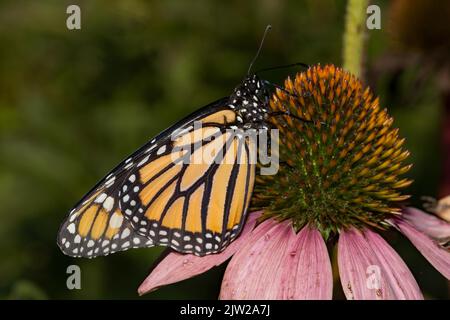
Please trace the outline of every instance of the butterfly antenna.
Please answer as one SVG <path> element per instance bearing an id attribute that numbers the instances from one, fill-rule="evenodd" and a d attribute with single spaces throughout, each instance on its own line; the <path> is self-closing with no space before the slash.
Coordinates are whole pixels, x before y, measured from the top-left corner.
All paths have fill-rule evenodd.
<path id="1" fill-rule="evenodd" d="M 251 70 L 253 66 L 253 65 L 259 56 L 264 42 L 267 34 L 269 30 L 273 27 L 271 25 L 267 25 L 267 26 L 264 33 L 261 41 L 259 47 L 255 56 L 251 62 L 248 69 L 247 75 L 250 75 Z"/>
<path id="2" fill-rule="evenodd" d="M 281 69 L 294 67 L 299 66 L 305 68 L 309 68 L 309 65 L 301 62 L 296 62 L 298 63 L 293 63 L 289 64 L 266 68 L 261 69 L 255 72 L 255 74 L 259 74 L 259 73 L 268 71 Z"/>

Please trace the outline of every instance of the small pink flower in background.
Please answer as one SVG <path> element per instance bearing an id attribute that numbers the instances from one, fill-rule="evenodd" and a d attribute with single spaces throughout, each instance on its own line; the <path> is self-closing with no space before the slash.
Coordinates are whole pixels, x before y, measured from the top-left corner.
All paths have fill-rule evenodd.
<path id="1" fill-rule="evenodd" d="M 229 260 L 222 282 L 219 299 L 332 299 L 333 285 L 333 272 L 327 246 L 337 245 L 337 266 L 342 289 L 347 299 L 424 299 L 421 291 L 409 268 L 397 253 L 379 234 L 379 230 L 398 229 L 443 276 L 450 280 L 450 253 L 443 242 L 449 237 L 449 224 L 442 219 L 413 208 L 402 209 L 401 203 L 409 197 L 400 192 L 413 181 L 400 177 L 412 167 L 403 163 L 410 153 L 403 149 L 404 139 L 399 138 L 398 129 L 392 128 L 393 120 L 378 104 L 378 100 L 353 76 L 333 66 L 315 66 L 300 74 L 293 80 L 288 79 L 285 84 L 286 91 L 278 90 L 271 100 L 271 109 L 276 113 L 287 111 L 308 122 L 293 120 L 288 117 L 274 118 L 273 123 L 280 131 L 280 156 L 288 165 L 281 165 L 277 175 L 257 177 L 251 205 L 262 210 L 249 214 L 240 236 L 221 253 L 200 257 L 171 252 L 158 264 L 137 290 L 141 295 L 157 288 L 195 276 Z"/>

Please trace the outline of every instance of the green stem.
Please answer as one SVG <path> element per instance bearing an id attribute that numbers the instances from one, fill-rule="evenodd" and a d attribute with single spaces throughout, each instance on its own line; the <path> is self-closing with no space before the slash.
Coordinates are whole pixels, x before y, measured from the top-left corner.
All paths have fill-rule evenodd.
<path id="1" fill-rule="evenodd" d="M 365 24 L 366 20 L 366 9 L 368 4 L 368 0 L 348 0 L 347 6 L 345 32 L 343 39 L 343 68 L 352 73 L 361 79 L 362 77 L 363 51 L 366 26 Z"/>

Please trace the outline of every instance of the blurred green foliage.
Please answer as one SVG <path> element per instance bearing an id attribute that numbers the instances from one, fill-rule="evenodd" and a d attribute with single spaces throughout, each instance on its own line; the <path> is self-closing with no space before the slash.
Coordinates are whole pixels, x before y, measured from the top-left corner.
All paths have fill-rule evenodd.
<path id="1" fill-rule="evenodd" d="M 158 248 L 133 250 L 91 260 L 69 258 L 60 253 L 55 241 L 58 227 L 73 204 L 116 164 L 161 130 L 200 107 L 229 93 L 245 74 L 249 63 L 255 53 L 265 26 L 270 23 L 273 27 L 255 67 L 267 67 L 296 62 L 341 64 L 341 47 L 345 7 L 344 1 L 151 1 L 140 0 L 122 1 L 28 1 L 0 1 L 0 298 L 42 299 L 47 298 L 137 298 L 136 289 L 162 250 Z M 415 167 L 410 175 L 417 181 L 411 189 L 417 205 L 420 194 L 436 194 L 439 173 L 438 128 L 440 114 L 438 93 L 433 83 L 428 84 L 415 105 L 398 105 L 386 98 L 388 75 L 377 80 L 376 86 L 382 102 L 394 115 L 403 135 L 407 137 Z M 224 270 L 222 266 L 196 278 L 149 293 L 145 298 L 216 298 L 220 289 L 220 280 Z M 446 281 L 401 237 L 394 236 L 391 240 L 410 266 L 420 285 L 431 298 L 447 297 Z M 368 46 L 368 66 L 391 47 L 389 33 L 382 29 L 371 31 Z M 66 267 L 71 264 L 79 264 L 82 270 L 82 290 L 69 291 L 66 287 Z M 66 7 L 70 4 L 80 4 L 82 15 L 82 30 L 69 31 L 66 27 Z M 272 82 L 281 83 L 287 74 L 296 74 L 296 69 L 267 72 L 264 77 Z M 375 1 L 385 13 L 389 3 Z"/>

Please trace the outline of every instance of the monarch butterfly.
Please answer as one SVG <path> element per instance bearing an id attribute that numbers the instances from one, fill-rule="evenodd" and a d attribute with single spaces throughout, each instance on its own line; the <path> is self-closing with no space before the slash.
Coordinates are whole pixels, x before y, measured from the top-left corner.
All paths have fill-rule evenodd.
<path id="1" fill-rule="evenodd" d="M 267 123 L 269 96 L 265 81 L 249 71 L 261 48 L 264 38 L 250 67 L 247 76 L 234 90 L 230 96 L 218 100 L 200 109 L 162 132 L 122 162 L 104 178 L 72 209 L 60 228 L 57 241 L 62 252 L 70 256 L 91 258 L 138 247 L 169 246 L 178 252 L 195 254 L 201 256 L 222 251 L 239 233 L 245 220 L 255 178 L 255 163 L 252 140 L 238 135 L 231 135 L 227 129 L 244 129 L 265 130 L 269 128 Z M 228 161 L 196 163 L 192 160 L 195 154 L 221 150 Z M 185 147 L 189 147 L 193 152 L 187 156 Z M 203 125 L 199 128 L 195 127 L 196 122 Z"/>

